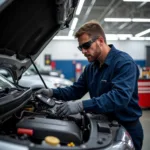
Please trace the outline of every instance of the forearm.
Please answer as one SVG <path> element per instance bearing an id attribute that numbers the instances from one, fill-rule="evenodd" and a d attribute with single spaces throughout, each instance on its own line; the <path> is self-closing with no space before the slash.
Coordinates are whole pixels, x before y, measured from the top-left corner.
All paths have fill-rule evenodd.
<path id="1" fill-rule="evenodd" d="M 87 87 L 86 78 L 85 72 L 83 72 L 79 78 L 77 82 L 75 82 L 72 86 L 64 88 L 61 88 L 53 89 L 53 95 L 55 98 L 67 101 L 70 100 L 74 100 L 82 98 L 87 92 L 88 91 Z"/>
<path id="2" fill-rule="evenodd" d="M 78 86 L 74 85 L 73 86 L 64 88 L 61 88 L 53 89 L 53 97 L 55 97 L 55 98 L 67 101 L 70 100 L 74 100 L 79 99 L 83 97 L 87 91 L 86 87 L 82 87 L 82 88 Z"/>

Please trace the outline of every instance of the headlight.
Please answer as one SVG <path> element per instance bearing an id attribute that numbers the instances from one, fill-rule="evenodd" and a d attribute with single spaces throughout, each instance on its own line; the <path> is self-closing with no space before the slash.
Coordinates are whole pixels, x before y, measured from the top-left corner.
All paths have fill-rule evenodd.
<path id="1" fill-rule="evenodd" d="M 130 149 L 134 149 L 134 145 L 131 137 L 124 127 L 122 126 L 119 130 L 118 136 L 117 137 L 117 141 L 121 141 L 126 143 L 130 148 Z"/>
<path id="2" fill-rule="evenodd" d="M 125 133 L 124 136 L 124 140 L 127 144 L 129 146 L 133 149 L 134 147 L 134 145 L 131 137 L 127 131 L 123 132 Z"/>

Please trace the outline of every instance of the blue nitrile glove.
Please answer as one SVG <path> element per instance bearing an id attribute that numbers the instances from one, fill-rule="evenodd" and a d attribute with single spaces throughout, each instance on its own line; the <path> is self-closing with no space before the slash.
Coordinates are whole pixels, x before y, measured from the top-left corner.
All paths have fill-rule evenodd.
<path id="1" fill-rule="evenodd" d="M 83 111 L 83 105 L 82 101 L 68 101 L 70 102 L 66 102 L 62 104 L 62 105 L 57 108 L 57 114 L 59 117 L 71 115 L 79 113 Z"/>
<path id="2" fill-rule="evenodd" d="M 42 94 L 48 97 L 52 97 L 53 95 L 53 90 L 51 88 L 47 89 L 45 88 L 43 88 L 39 90 L 34 94 Z"/>

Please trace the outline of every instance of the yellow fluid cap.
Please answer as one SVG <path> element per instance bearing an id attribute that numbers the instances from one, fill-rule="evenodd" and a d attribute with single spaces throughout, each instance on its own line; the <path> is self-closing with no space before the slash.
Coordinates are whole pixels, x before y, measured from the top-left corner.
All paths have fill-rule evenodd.
<path id="1" fill-rule="evenodd" d="M 66 145 L 69 147 L 74 147 L 76 145 L 72 142 L 71 142 Z"/>
<path id="2" fill-rule="evenodd" d="M 31 108 L 25 108 L 25 110 L 33 112 L 34 111 L 34 107 L 29 107 Z"/>
<path id="3" fill-rule="evenodd" d="M 60 140 L 56 137 L 52 136 L 49 136 L 45 137 L 45 142 L 50 145 L 55 146 L 57 146 L 60 142 Z"/>

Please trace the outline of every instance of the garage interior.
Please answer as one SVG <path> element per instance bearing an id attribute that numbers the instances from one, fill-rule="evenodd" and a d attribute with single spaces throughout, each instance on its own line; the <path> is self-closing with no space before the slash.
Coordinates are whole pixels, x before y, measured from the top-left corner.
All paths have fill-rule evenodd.
<path id="1" fill-rule="evenodd" d="M 139 105 L 142 109 L 143 116 L 140 119 L 143 127 L 144 133 L 144 137 L 143 146 L 142 150 L 149 150 L 150 148 L 150 107 L 150 0 L 79 0 L 78 6 L 68 28 L 61 30 L 44 49 L 40 54 L 35 61 L 35 64 L 41 73 L 46 84 L 50 84 L 50 88 L 54 88 L 70 86 L 73 82 L 77 81 L 80 76 L 84 70 L 85 66 L 89 64 L 88 60 L 78 49 L 78 41 L 74 36 L 77 30 L 85 23 L 91 20 L 95 20 L 99 22 L 105 31 L 107 43 L 112 44 L 118 49 L 127 53 L 133 58 L 139 69 L 140 74 L 138 81 L 138 87 Z M 22 75 L 24 80 L 20 80 L 19 83 L 22 87 L 26 84 L 27 80 L 31 80 L 30 83 L 31 84 L 39 80 L 36 70 L 33 65 Z M 80 100 L 86 100 L 90 99 L 89 92 Z M 0 73 L 6 77 L 8 77 L 8 73 L 0 69 Z M 43 83 L 38 81 L 39 84 Z"/>
<path id="2" fill-rule="evenodd" d="M 81 10 L 77 11 L 70 25 L 70 27 L 61 31 L 55 36 L 53 40 L 45 49 L 36 61 L 39 64 L 43 67 L 48 68 L 44 63 L 44 55 L 50 54 L 53 63 L 53 67 L 58 70 L 61 70 L 67 79 L 75 81 L 81 73 L 80 69 L 82 70 L 84 66 L 88 64 L 86 59 L 77 48 L 78 44 L 77 40 L 73 36 L 79 27 L 86 22 L 93 19 L 99 21 L 103 28 L 105 32 L 108 44 L 114 44 L 117 48 L 130 54 L 139 67 L 140 69 L 140 78 L 147 86 L 141 87 L 139 84 L 139 95 L 140 101 L 139 103 L 143 110 L 143 116 L 141 117 L 141 121 L 144 129 L 144 133 L 143 150 L 149 150 L 150 144 L 149 140 L 150 138 L 150 132 L 149 128 L 150 124 L 150 118 L 149 120 L 150 112 L 149 110 L 150 104 L 150 54 L 149 44 L 150 42 L 150 1 L 146 0 L 99 0 L 80 0 Z M 88 94 L 82 99 L 88 99 Z"/>

